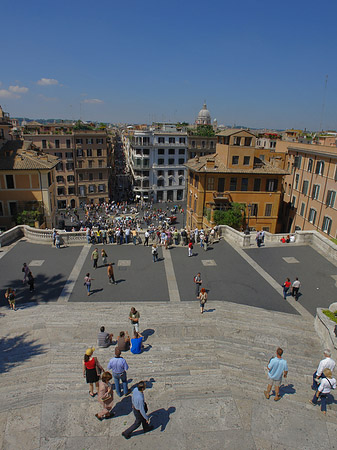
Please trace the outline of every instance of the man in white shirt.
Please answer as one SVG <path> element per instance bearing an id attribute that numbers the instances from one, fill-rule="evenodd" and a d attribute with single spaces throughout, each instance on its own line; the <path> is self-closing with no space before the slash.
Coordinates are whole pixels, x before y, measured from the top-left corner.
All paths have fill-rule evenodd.
<path id="1" fill-rule="evenodd" d="M 292 284 L 292 296 L 295 297 L 295 300 L 298 301 L 299 294 L 299 290 L 301 286 L 301 284 L 297 276 L 295 280 Z"/>
<path id="2" fill-rule="evenodd" d="M 328 368 L 329 369 L 330 369 L 332 373 L 335 367 L 335 362 L 331 357 L 331 351 L 328 349 L 324 349 L 324 354 L 325 358 L 322 360 L 320 362 L 317 369 L 313 375 L 313 380 L 312 389 L 316 391 L 319 385 L 318 381 L 322 378 L 324 378 L 324 374 L 323 373 L 324 369 Z"/>

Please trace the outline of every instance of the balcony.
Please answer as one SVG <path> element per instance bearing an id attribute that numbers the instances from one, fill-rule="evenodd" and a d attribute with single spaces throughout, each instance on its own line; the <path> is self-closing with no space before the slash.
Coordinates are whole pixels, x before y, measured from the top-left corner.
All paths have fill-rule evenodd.
<path id="1" fill-rule="evenodd" d="M 213 196 L 214 200 L 220 200 L 231 201 L 231 194 L 228 192 L 213 192 Z"/>
<path id="2" fill-rule="evenodd" d="M 175 147 L 179 148 L 184 147 L 187 149 L 188 146 L 187 141 L 187 139 L 185 143 L 178 143 L 180 142 L 172 143 L 167 143 L 169 142 L 162 143 L 154 142 L 153 145 L 154 147 L 159 148 L 170 148 Z"/>

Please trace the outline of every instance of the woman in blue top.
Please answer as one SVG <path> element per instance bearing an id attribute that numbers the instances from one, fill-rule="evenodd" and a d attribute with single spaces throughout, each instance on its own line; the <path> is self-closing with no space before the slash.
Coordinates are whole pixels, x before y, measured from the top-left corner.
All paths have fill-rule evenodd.
<path id="1" fill-rule="evenodd" d="M 130 348 L 131 353 L 135 354 L 139 354 L 141 353 L 143 337 L 139 335 L 139 333 L 138 332 L 134 332 L 134 338 L 131 339 L 131 350 Z"/>

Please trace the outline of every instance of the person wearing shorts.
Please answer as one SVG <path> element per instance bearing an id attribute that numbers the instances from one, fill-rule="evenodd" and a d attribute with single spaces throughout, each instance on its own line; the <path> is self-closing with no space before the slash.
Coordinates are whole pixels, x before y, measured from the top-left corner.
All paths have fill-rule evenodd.
<path id="1" fill-rule="evenodd" d="M 277 348 L 276 353 L 276 357 L 271 358 L 267 366 L 268 372 L 268 383 L 267 390 L 263 392 L 267 400 L 270 398 L 270 393 L 273 386 L 275 390 L 275 396 L 274 401 L 280 400 L 281 398 L 279 394 L 280 386 L 282 382 L 282 377 L 287 378 L 288 369 L 287 362 L 282 357 L 283 351 L 281 348 Z"/>

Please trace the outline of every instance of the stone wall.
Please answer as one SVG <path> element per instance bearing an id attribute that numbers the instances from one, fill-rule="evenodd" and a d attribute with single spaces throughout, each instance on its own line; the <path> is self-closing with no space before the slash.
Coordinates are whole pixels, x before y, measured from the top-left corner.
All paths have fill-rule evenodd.
<path id="1" fill-rule="evenodd" d="M 323 344 L 325 348 L 327 348 L 331 350 L 333 358 L 336 360 L 337 356 L 337 339 L 334 334 L 334 330 L 335 322 L 332 321 L 322 312 L 324 308 L 317 308 L 316 312 L 315 323 L 315 329 Z"/>
<path id="2" fill-rule="evenodd" d="M 0 235 L 0 247 L 4 246 L 9 245 L 14 242 L 21 238 L 24 235 L 23 226 L 19 225 L 7 231 L 6 231 Z"/>

